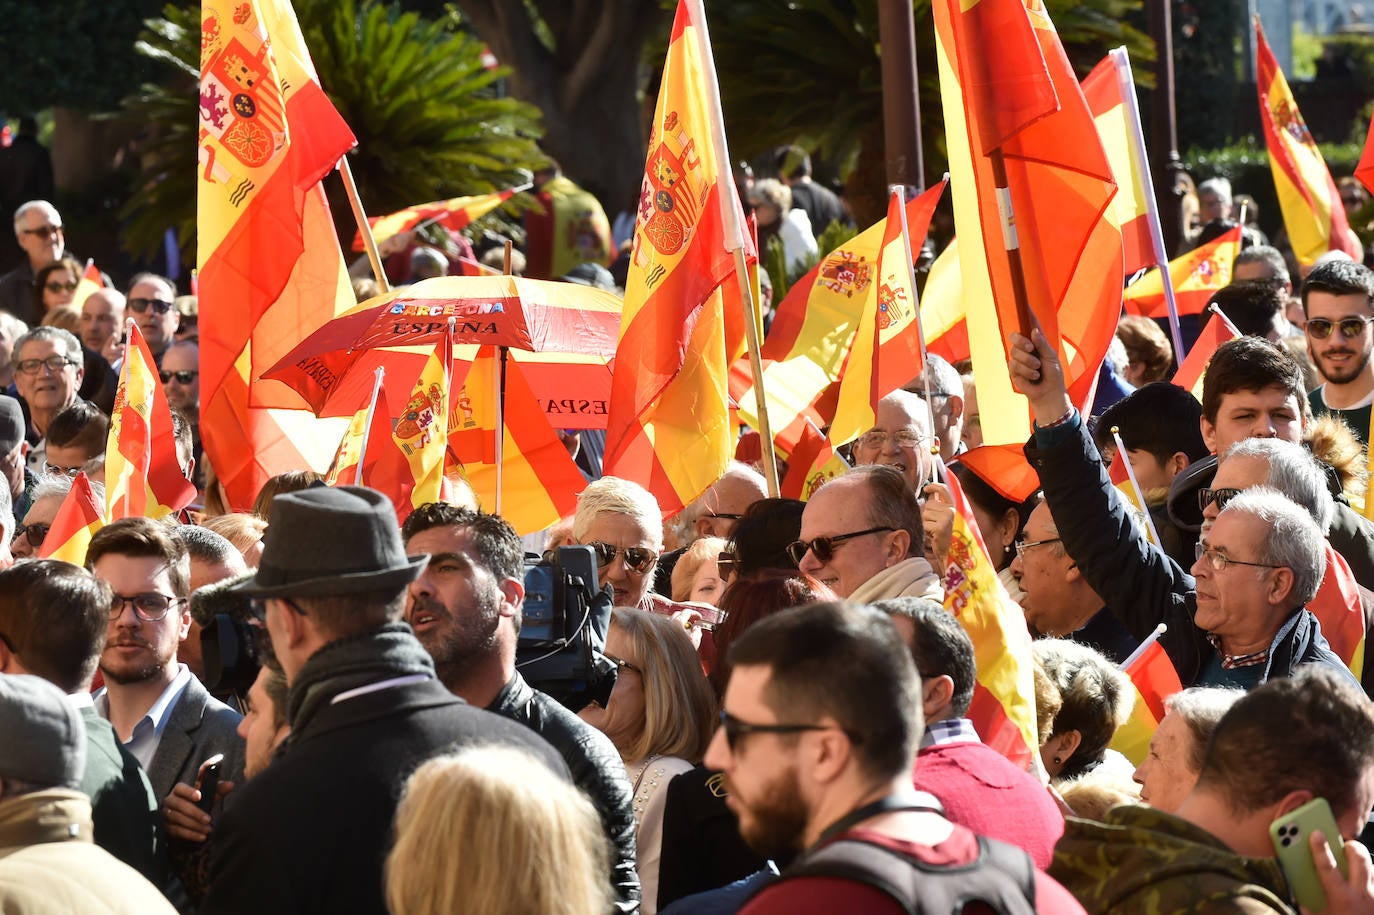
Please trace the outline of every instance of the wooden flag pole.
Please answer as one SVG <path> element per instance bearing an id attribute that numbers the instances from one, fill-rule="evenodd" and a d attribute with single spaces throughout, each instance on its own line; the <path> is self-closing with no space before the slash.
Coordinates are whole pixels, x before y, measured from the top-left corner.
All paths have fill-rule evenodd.
<path id="1" fill-rule="evenodd" d="M 364 486 L 364 464 L 371 427 L 374 421 L 376 408 L 385 372 L 384 366 L 378 366 L 375 370 L 374 387 L 371 396 L 366 417 L 359 453 L 357 471 L 355 477 L 355 485 Z"/>
<path id="2" fill-rule="evenodd" d="M 777 471 L 776 456 L 765 396 L 760 343 L 758 333 L 758 311 L 748 278 L 748 269 L 743 248 L 734 249 L 735 271 L 740 288 L 750 362 L 754 380 L 754 392 L 758 416 L 764 474 L 767 482 L 769 496 L 776 499 L 780 494 L 780 483 Z"/>
<path id="3" fill-rule="evenodd" d="M 1013 207 L 1003 155 L 999 147 L 989 151 L 988 158 L 992 169 L 1005 253 L 1007 258 L 1017 317 L 1017 332 L 1028 339 L 1032 337 L 1032 330 L 1037 324 L 1030 308 Z"/>
<path id="4" fill-rule="evenodd" d="M 390 286 L 383 268 L 378 248 L 360 198 L 346 154 L 340 160 L 338 168 L 369 259 L 380 293 L 390 292 Z"/>

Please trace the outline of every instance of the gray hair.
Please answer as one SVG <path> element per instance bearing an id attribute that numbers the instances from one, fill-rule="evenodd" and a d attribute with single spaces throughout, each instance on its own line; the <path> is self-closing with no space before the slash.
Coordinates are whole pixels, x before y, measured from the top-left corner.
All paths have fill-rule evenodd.
<path id="1" fill-rule="evenodd" d="M 792 193 L 790 188 L 777 179 L 768 178 L 759 180 L 752 186 L 751 195 L 762 200 L 778 209 L 781 216 L 785 217 L 792 205 Z"/>
<path id="2" fill-rule="evenodd" d="M 65 475 L 42 475 L 31 492 L 30 506 L 44 498 L 56 497 L 65 499 L 73 487 L 74 479 Z M 97 503 L 103 505 L 105 497 L 105 487 L 100 483 L 93 481 L 88 481 Z"/>
<path id="3" fill-rule="evenodd" d="M 12 367 L 17 370 L 22 349 L 28 342 L 48 340 L 60 343 L 67 351 L 68 358 L 72 360 L 80 367 L 84 363 L 82 346 L 78 338 L 68 331 L 54 326 L 41 325 L 26 332 L 15 341 L 11 361 Z"/>
<path id="4" fill-rule="evenodd" d="M 1261 541 L 1260 554 L 1256 562 L 1290 569 L 1294 576 L 1293 593 L 1299 606 L 1307 604 L 1315 595 L 1326 570 L 1325 538 L 1310 514 L 1277 490 L 1266 486 L 1246 490 L 1230 502 L 1221 514 L 1236 512 L 1263 522 L 1270 529 Z"/>
<path id="5" fill-rule="evenodd" d="M 52 217 L 54 221 L 60 224 L 61 220 L 60 214 L 53 204 L 45 200 L 31 200 L 21 204 L 15 212 L 13 222 L 16 233 L 19 233 L 24 216 L 31 210 L 40 208 L 45 210 Z"/>
<path id="6" fill-rule="evenodd" d="M 1266 245 L 1256 245 L 1243 249 L 1238 253 L 1233 262 L 1233 268 L 1250 263 L 1263 263 L 1270 268 L 1272 281 L 1280 285 L 1291 282 L 1290 273 L 1282 254 L 1276 248 Z"/>
<path id="7" fill-rule="evenodd" d="M 1335 503 L 1328 488 L 1325 472 L 1314 456 L 1301 445 L 1278 439 L 1249 438 L 1235 443 L 1226 451 L 1223 460 L 1239 457 L 1253 458 L 1267 463 L 1269 470 L 1264 484 L 1308 511 L 1322 533 L 1329 531 L 1335 509 Z"/>
<path id="8" fill-rule="evenodd" d="M 656 551 L 662 549 L 662 512 L 654 496 L 637 483 L 616 477 L 604 477 L 589 484 L 579 497 L 573 525 L 573 534 L 576 541 L 581 542 L 599 514 L 608 513 L 628 515 L 648 531 L 652 546 Z"/>
<path id="9" fill-rule="evenodd" d="M 1204 761 L 1207 744 L 1213 730 L 1229 708 L 1245 694 L 1243 690 L 1235 688 L 1205 687 L 1191 687 L 1168 697 L 1163 701 L 1167 714 L 1175 715 L 1186 725 L 1192 741 L 1187 753 L 1187 762 L 1191 771 L 1200 773 Z"/>
<path id="10" fill-rule="evenodd" d="M 1232 186 L 1228 178 L 1218 176 L 1204 181 L 1198 185 L 1197 192 L 1199 196 L 1206 192 L 1213 192 L 1229 204 L 1233 199 Z"/>
<path id="11" fill-rule="evenodd" d="M 958 373 L 948 361 L 934 353 L 926 353 L 926 366 L 922 372 L 904 386 L 904 389 L 921 397 L 925 394 L 925 380 L 929 377 L 931 394 L 963 397 L 964 391 L 962 381 Z"/>

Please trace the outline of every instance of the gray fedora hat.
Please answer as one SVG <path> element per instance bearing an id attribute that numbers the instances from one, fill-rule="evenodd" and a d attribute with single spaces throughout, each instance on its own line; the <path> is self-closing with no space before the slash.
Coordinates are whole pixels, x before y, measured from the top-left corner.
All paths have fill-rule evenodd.
<path id="1" fill-rule="evenodd" d="M 306 489 L 277 496 L 272 502 L 271 519 L 263 540 L 264 548 L 257 573 L 232 588 L 239 593 L 258 596 L 303 597 L 342 595 L 402 588 L 418 577 L 428 562 L 428 555 L 409 557 L 405 554 L 392 502 L 380 492 L 365 487 L 347 486 L 332 487 L 319 484 Z"/>

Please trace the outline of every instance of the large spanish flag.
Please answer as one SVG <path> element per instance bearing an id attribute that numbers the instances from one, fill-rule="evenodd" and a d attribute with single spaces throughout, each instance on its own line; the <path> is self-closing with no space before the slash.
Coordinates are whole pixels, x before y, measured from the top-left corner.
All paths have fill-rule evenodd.
<path id="1" fill-rule="evenodd" d="M 1323 158 L 1303 119 L 1284 76 L 1266 40 L 1257 15 L 1254 20 L 1256 39 L 1256 73 L 1259 104 L 1272 171 L 1285 226 L 1294 252 L 1302 266 L 1309 266 L 1321 255 L 1331 250 L 1343 251 L 1358 262 L 1362 260 L 1363 253 L 1349 226 L 1339 193 Z"/>
<path id="2" fill-rule="evenodd" d="M 38 554 L 39 558 L 62 560 L 84 568 L 89 542 L 95 533 L 104 525 L 104 509 L 98 502 L 89 480 L 84 472 L 79 472 L 73 481 L 72 487 L 60 505 Z"/>
<path id="3" fill-rule="evenodd" d="M 1174 291 L 1178 314 L 1201 314 L 1214 292 L 1230 283 L 1235 259 L 1241 248 L 1241 227 L 1237 226 L 1213 240 L 1177 257 L 1168 263 L 1168 275 Z M 1163 284 L 1163 273 L 1157 266 L 1126 288 L 1122 298 L 1126 313 L 1151 317 L 1165 317 L 1168 313 Z"/>
<path id="4" fill-rule="evenodd" d="M 458 197 L 412 206 L 393 213 L 368 219 L 375 241 L 379 245 L 398 234 L 411 230 L 423 222 L 438 223 L 454 231 L 460 231 L 477 219 L 496 208 L 514 195 L 515 188 L 487 194 Z M 361 252 L 365 247 L 360 230 L 353 240 L 353 250 Z"/>
<path id="5" fill-rule="evenodd" d="M 1149 179 L 1148 163 L 1142 158 L 1140 145 L 1135 140 L 1139 124 L 1126 50 L 1115 50 L 1098 64 L 1082 82 L 1082 89 L 1118 187 L 1109 212 L 1112 220 L 1120 227 L 1124 251 L 1124 271 L 1127 276 L 1156 263 L 1150 220 L 1153 192 Z"/>
<path id="6" fill-rule="evenodd" d="M 949 557 L 944 576 L 945 607 L 961 621 L 974 646 L 978 680 L 968 715 L 984 742 L 1020 766 L 1028 767 L 1038 746 L 1031 639 L 1021 608 L 1008 595 L 990 561 L 970 505 L 953 473 L 945 478 L 955 507 Z"/>
<path id="7" fill-rule="evenodd" d="M 127 323 L 129 337 L 112 412 L 105 458 L 106 480 L 106 517 L 110 520 L 126 517 L 160 518 L 181 510 L 195 499 L 196 487 L 187 477 L 179 464 L 170 410 L 155 361 L 136 323 L 131 320 Z"/>
<path id="8" fill-rule="evenodd" d="M 936 0 L 933 8 L 954 207 L 971 348 L 985 440 L 991 443 L 1023 442 L 1030 432 L 1026 400 L 1012 391 L 1006 367 L 1008 333 L 1019 329 L 1018 303 L 1023 297 L 1032 316 L 1059 352 L 1074 403 L 1086 404 L 1118 319 L 1123 256 L 1121 234 L 1108 212 L 1117 187 L 1088 105 L 1041 0 Z"/>
<path id="9" fill-rule="evenodd" d="M 1135 700 L 1130 717 L 1117 729 L 1109 745 L 1139 766 L 1148 753 L 1150 740 L 1166 712 L 1164 701 L 1183 688 L 1171 660 L 1158 641 L 1157 633 L 1152 635 L 1121 667 L 1130 677 L 1135 690 Z"/>
<path id="10" fill-rule="evenodd" d="M 234 5 L 202 4 L 198 211 L 201 382 L 209 397 L 201 404 L 204 449 L 234 508 L 245 508 L 269 475 L 311 465 L 301 448 L 318 430 L 307 416 L 270 412 L 260 407 L 299 407 L 302 400 L 279 382 L 256 383 L 256 373 L 276 362 L 308 333 L 354 301 L 320 180 L 356 142 L 321 88 L 289 0 L 245 0 Z M 337 424 L 333 424 L 324 442 L 337 441 Z"/>
<path id="11" fill-rule="evenodd" d="M 947 181 L 942 180 L 917 197 L 910 208 L 905 205 L 902 193 L 892 193 L 878 255 L 875 294 L 866 298 L 848 361 L 849 368 L 840 381 L 838 400 L 829 438 L 837 446 L 853 440 L 874 426 L 877 402 L 922 372 L 924 359 L 916 289 L 913 280 L 911 248 L 919 250 Z"/>
<path id="12" fill-rule="evenodd" d="M 733 251 L 749 247 L 743 229 L 743 217 L 731 176 L 713 64 L 700 0 L 680 0 L 671 34 L 650 136 L 613 375 L 604 464 L 605 474 L 631 479 L 652 491 L 665 515 L 677 512 L 719 478 L 731 459 L 733 442 L 727 408 L 726 331 L 721 284 L 735 281 Z"/>

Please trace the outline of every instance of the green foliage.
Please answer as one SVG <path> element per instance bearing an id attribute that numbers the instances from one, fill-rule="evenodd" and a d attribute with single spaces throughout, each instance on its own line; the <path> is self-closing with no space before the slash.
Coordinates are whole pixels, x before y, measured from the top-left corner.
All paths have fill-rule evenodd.
<path id="1" fill-rule="evenodd" d="M 1336 33 L 1324 39 L 1324 45 L 1335 49 L 1336 55 L 1344 58 L 1349 62 L 1352 76 L 1357 80 L 1368 81 L 1374 79 L 1374 33 Z"/>
<path id="2" fill-rule="evenodd" d="M 445 197 L 486 192 L 522 183 L 541 157 L 535 142 L 539 132 L 538 110 L 525 103 L 497 97 L 494 84 L 506 71 L 484 69 L 480 58 L 482 42 L 460 30 L 456 16 L 433 22 L 373 0 L 296 0 L 297 15 L 322 84 L 359 141 L 349 160 L 365 206 L 374 215 Z M 142 168 L 138 191 L 125 207 L 125 247 L 133 254 L 154 251 L 167 224 L 176 226 L 185 258 L 194 258 L 196 180 L 187 156 L 196 143 L 200 8 L 166 7 L 161 19 L 148 21 L 137 50 L 164 64 L 165 85 L 146 85 L 124 101 L 126 111 L 150 125 L 149 138 L 140 148 Z M 337 227 L 345 240 L 353 235 L 352 218 L 337 182 L 327 182 Z"/>
<path id="3" fill-rule="evenodd" d="M 135 54 L 132 46 L 144 18 L 155 14 L 164 0 L 66 0 L 57 3 L 38 0 L 0 0 L 0 54 L 8 63 L 4 80 L 0 78 L 0 111 L 15 115 L 32 115 L 53 105 L 88 111 L 106 111 L 117 106 L 120 96 L 154 71 L 147 61 Z"/>
<path id="4" fill-rule="evenodd" d="M 1292 72 L 1287 75 L 1293 80 L 1309 80 L 1316 76 L 1316 61 L 1323 53 L 1323 39 L 1309 32 L 1303 23 L 1296 23 L 1292 35 Z"/>
<path id="5" fill-rule="evenodd" d="M 779 303 L 786 296 L 787 292 L 795 281 L 789 274 L 786 267 L 786 261 L 783 243 L 779 236 L 775 236 L 769 239 L 760 257 L 760 265 L 768 274 L 773 288 L 773 303 Z"/>
<path id="6" fill-rule="evenodd" d="M 1204 3 L 1194 3 L 1176 11 L 1172 19 L 1176 86 L 1176 125 L 1180 148 L 1197 147 L 1213 148 L 1222 146 L 1231 140 L 1232 114 L 1242 101 L 1239 74 L 1244 27 L 1249 27 L 1242 0 L 1208 0 Z"/>

